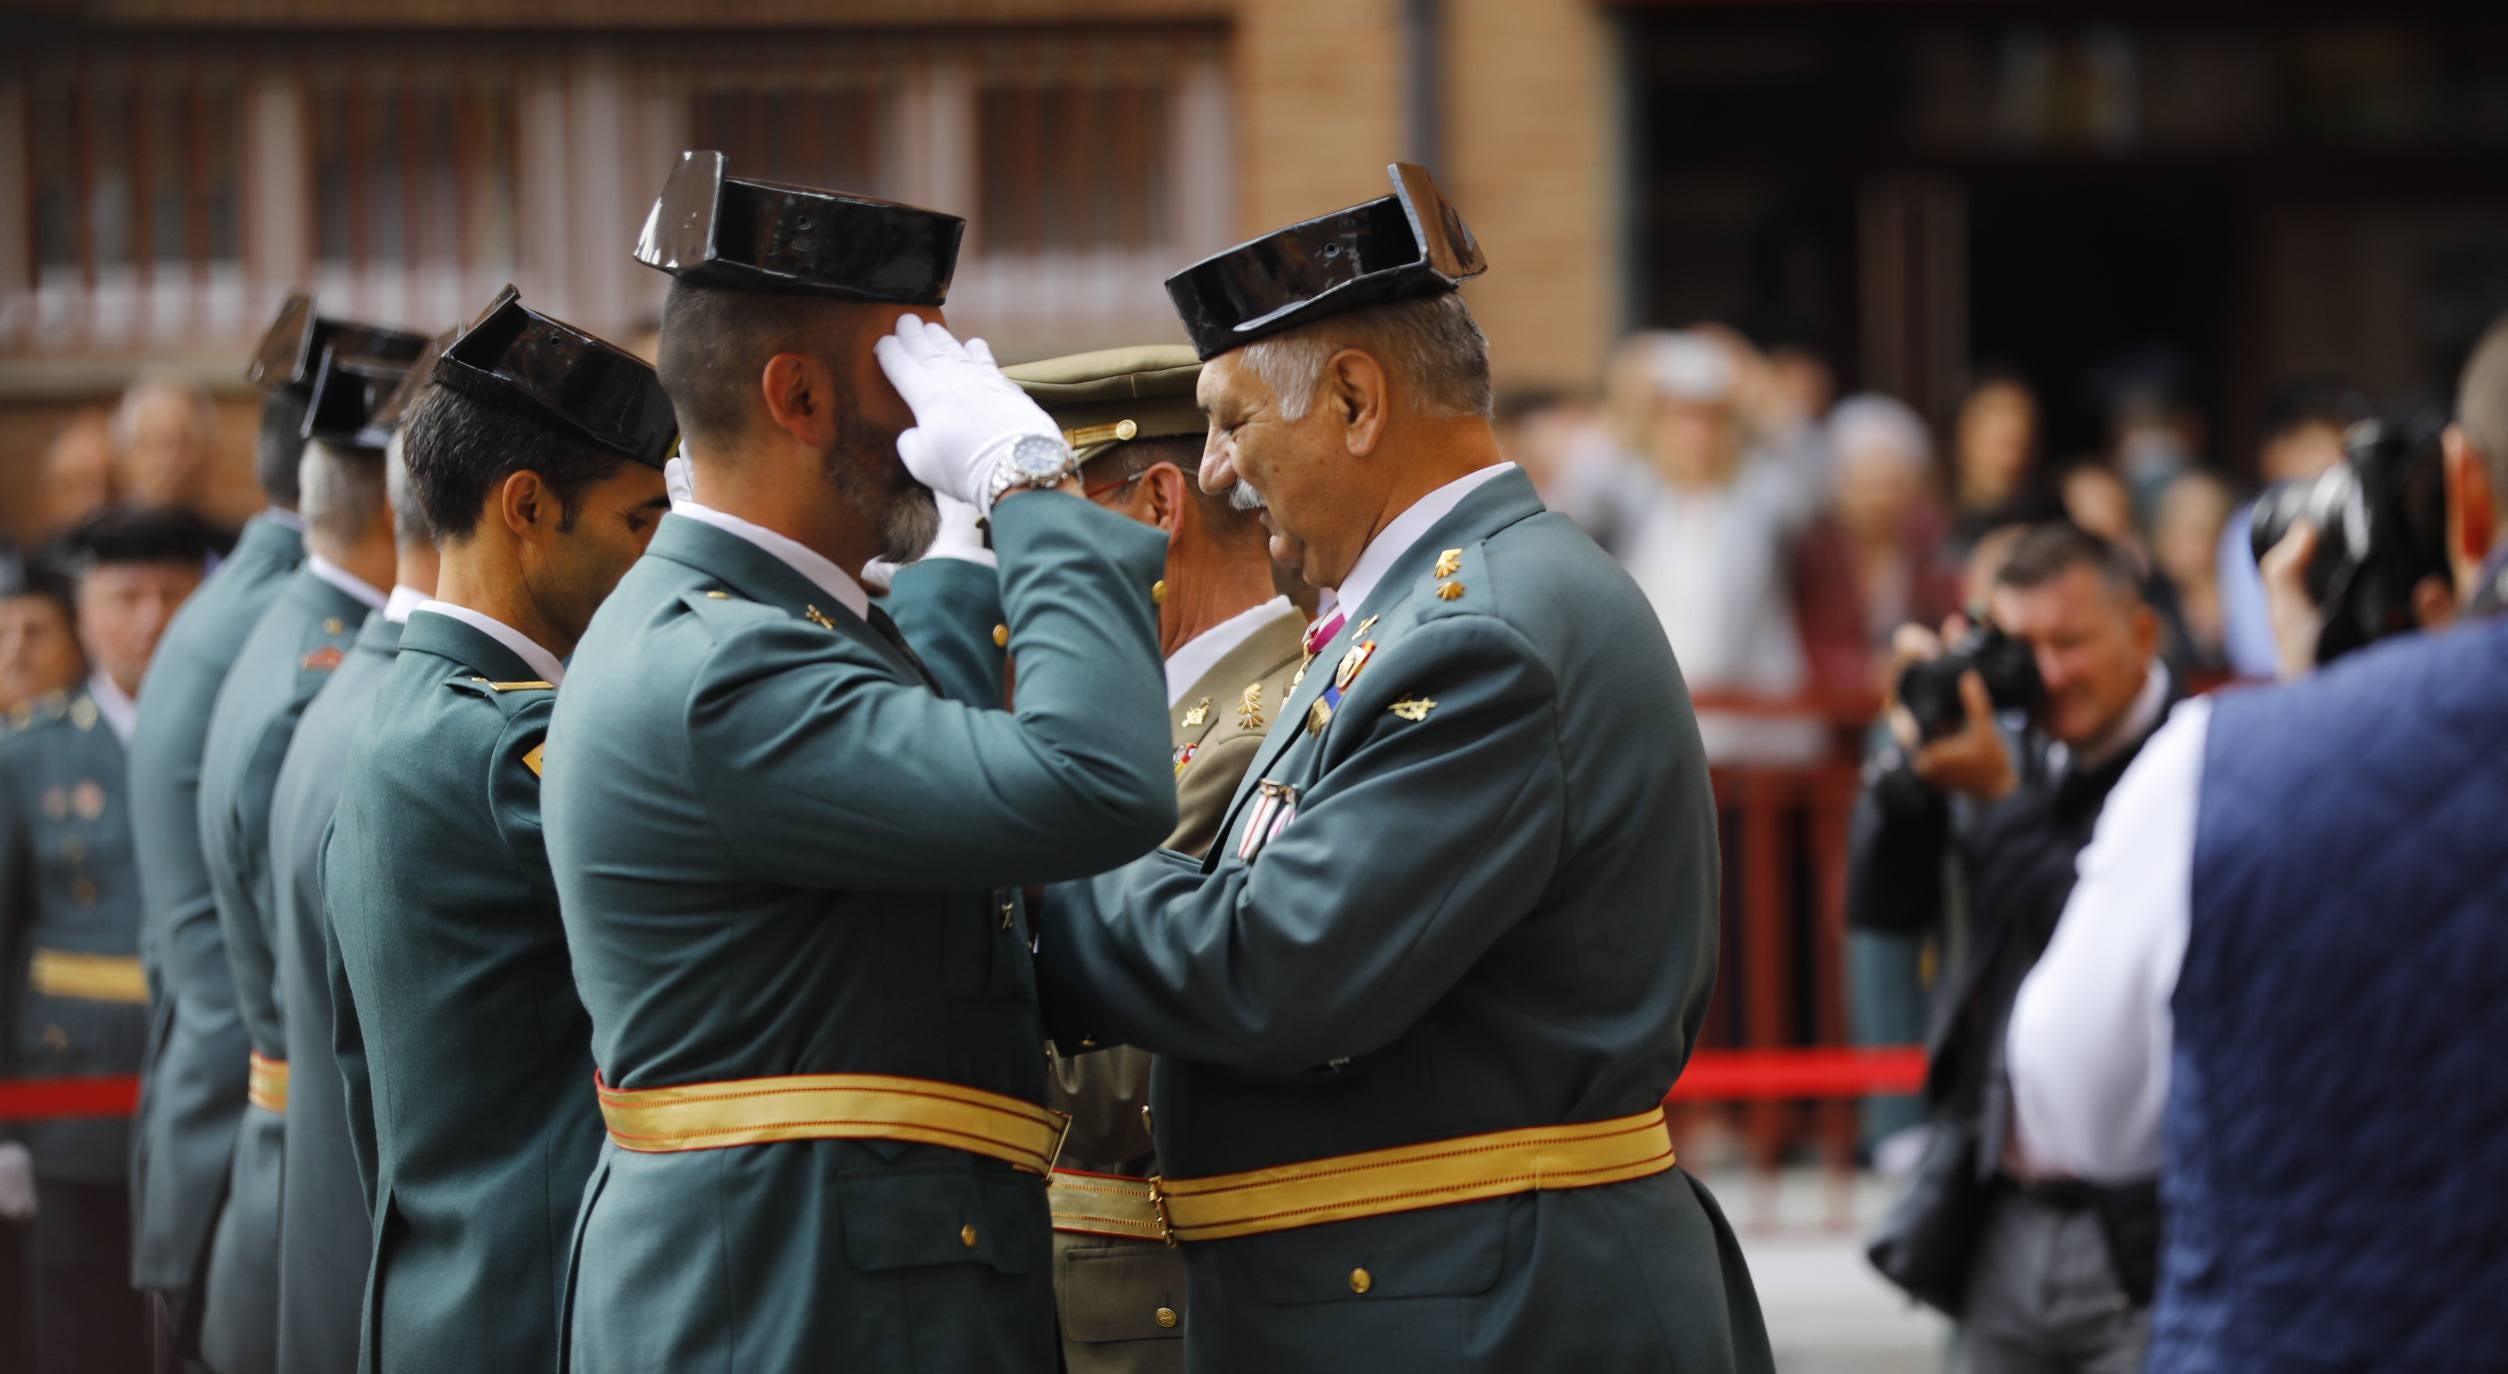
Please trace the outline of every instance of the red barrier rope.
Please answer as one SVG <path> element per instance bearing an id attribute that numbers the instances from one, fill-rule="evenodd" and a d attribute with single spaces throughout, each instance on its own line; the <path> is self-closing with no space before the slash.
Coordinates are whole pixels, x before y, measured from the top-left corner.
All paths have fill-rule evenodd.
<path id="1" fill-rule="evenodd" d="M 1926 1070 L 1922 1051 L 1912 1048 L 1833 1048 L 1703 1051 L 1693 1056 L 1667 1101 L 1698 1101 L 1847 1098 L 1879 1093 L 1910 1093 L 1921 1088 Z M 138 1080 L 130 1075 L 0 1081 L 0 1121 L 129 1116 L 137 1106 Z"/>

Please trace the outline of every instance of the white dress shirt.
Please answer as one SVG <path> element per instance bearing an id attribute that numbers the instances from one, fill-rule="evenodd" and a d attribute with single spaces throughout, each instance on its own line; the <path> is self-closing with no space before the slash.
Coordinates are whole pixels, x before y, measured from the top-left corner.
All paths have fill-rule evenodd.
<path id="1" fill-rule="evenodd" d="M 1200 633 L 1177 649 L 1165 662 L 1166 679 L 1171 708 L 1181 703 L 1186 693 L 1226 655 L 1233 651 L 1275 618 L 1296 613 L 1286 596 L 1276 596 Z"/>
<path id="2" fill-rule="evenodd" d="M 2033 1167 L 2095 1180 L 2119 1181 L 2147 1177 L 2159 1169 L 2173 1049 L 2172 1001 L 2189 934 L 2196 822 L 2211 705 L 2200 698 L 2183 702 L 2136 758 L 2108 797 L 2090 842 L 2078 859 L 2079 877 L 2051 942 L 2018 993 L 2007 1034 L 2007 1068 L 2014 1105 L 2016 1147 Z"/>
<path id="3" fill-rule="evenodd" d="M 388 600 L 385 593 L 334 562 L 319 554 L 310 554 L 305 561 L 306 570 L 321 580 L 345 592 L 371 609 L 382 609 Z"/>
<path id="4" fill-rule="evenodd" d="M 429 599 L 428 593 L 402 583 L 394 587 L 383 608 L 384 617 L 388 622 L 405 625 L 411 612 Z"/>
<path id="5" fill-rule="evenodd" d="M 1518 470 L 1514 462 L 1503 462 L 1468 473 L 1426 494 L 1394 518 L 1367 544 L 1327 604 L 1319 607 L 1319 619 L 1328 619 L 1335 605 L 1354 612 L 1363 605 L 1396 560 L 1471 493 L 1504 473 Z"/>
<path id="6" fill-rule="evenodd" d="M 93 673 L 87 683 L 88 690 L 102 717 L 122 744 L 129 745 L 136 721 L 136 703 L 130 695 L 122 691 L 107 674 L 100 670 Z"/>
<path id="7" fill-rule="evenodd" d="M 672 514 L 716 527 L 755 545 L 795 570 L 855 616 L 867 620 L 868 594 L 854 577 L 827 558 L 795 540 L 747 520 L 707 506 L 691 498 L 673 505 Z"/>
<path id="8" fill-rule="evenodd" d="M 413 614 L 438 614 L 460 621 L 491 637 L 513 652 L 543 680 L 554 686 L 561 683 L 564 672 L 563 665 L 556 655 L 519 631 L 501 621 L 471 608 L 429 598 L 414 608 Z"/>

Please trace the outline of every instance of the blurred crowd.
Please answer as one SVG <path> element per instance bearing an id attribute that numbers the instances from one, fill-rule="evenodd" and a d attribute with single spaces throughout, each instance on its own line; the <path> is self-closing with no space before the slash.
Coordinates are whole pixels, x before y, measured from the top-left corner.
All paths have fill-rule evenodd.
<path id="1" fill-rule="evenodd" d="M 2163 658 L 2186 682 L 2271 676 L 2274 653 L 2246 533 L 2245 488 L 2207 448 L 2204 421 L 2162 388 L 2119 388 L 2101 451 L 2050 460 L 2038 391 L 2030 378 L 1989 370 L 1937 424 L 1903 399 L 1872 392 L 1838 397 L 1831 367 L 1800 347 L 1761 348 L 1735 329 L 1714 325 L 1634 334 L 1619 344 L 1594 395 L 1525 394 L 1501 402 L 1502 440 L 1555 508 L 1570 513 L 1623 561 L 1657 608 L 1694 694 L 1711 758 L 1724 763 L 1798 763 L 1822 755 L 1840 724 L 1869 721 L 1887 687 L 1892 632 L 1908 621 L 1933 626 L 1980 599 L 1999 555 L 2020 526 L 2064 518 L 2126 550 L 2163 625 Z M 2265 484 L 2313 476 L 2341 460 L 2343 428 L 2361 414 L 2340 386 L 2293 386 L 2274 404 L 2251 470 Z M 1800 715 L 1771 714 L 1770 703 L 1796 703 Z"/>

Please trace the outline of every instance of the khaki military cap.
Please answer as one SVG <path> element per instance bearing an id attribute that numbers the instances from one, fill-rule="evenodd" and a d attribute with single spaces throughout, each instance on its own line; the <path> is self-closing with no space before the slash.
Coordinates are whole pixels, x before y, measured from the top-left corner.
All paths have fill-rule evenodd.
<path id="1" fill-rule="evenodd" d="M 1050 414 L 1082 462 L 1093 459 L 1124 440 L 1203 436 L 1207 422 L 1193 399 L 1201 365 L 1190 348 L 1179 345 L 1144 345 L 1072 355 L 1008 367 L 1003 370 Z"/>

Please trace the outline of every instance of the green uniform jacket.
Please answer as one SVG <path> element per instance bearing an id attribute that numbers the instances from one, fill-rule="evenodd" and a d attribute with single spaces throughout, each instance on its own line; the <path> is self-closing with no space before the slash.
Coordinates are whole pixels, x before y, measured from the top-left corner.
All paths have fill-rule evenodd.
<path id="1" fill-rule="evenodd" d="M 271 854 L 279 984 L 291 1078 L 287 1128 L 284 1134 L 279 1249 L 277 1365 L 282 1374 L 341 1374 L 357 1359 L 360 1302 L 372 1249 L 370 1221 L 350 1143 L 349 1110 L 333 1044 L 333 1005 L 326 956 L 327 929 L 320 885 L 322 852 L 344 777 L 343 764 L 354 742 L 367 731 L 373 701 L 399 647 L 403 626 L 372 612 L 346 659 L 306 710 L 279 776 L 271 811 Z"/>
<path id="2" fill-rule="evenodd" d="M 1048 1010 L 1064 1045 L 1081 1035 L 1153 1049 L 1156 1151 L 1169 1176 L 1213 1175 L 1458 1136 L 1638 1114 L 1662 1101 L 1692 1046 L 1714 980 L 1717 889 L 1715 815 L 1692 709 L 1657 620 L 1634 584 L 1564 516 L 1545 512 L 1521 472 L 1506 472 L 1471 492 L 1395 563 L 1281 711 L 1207 861 L 1166 853 L 1049 896 L 1039 962 Z M 1188 1357 L 1195 1370 L 1768 1370 L 1769 1346 L 1738 1247 L 1704 1189 L 1678 1170 L 1609 1187 L 1537 1193 L 1185 1247 L 1194 1303 Z M 1307 722 L 1347 652 L 1375 645 L 1320 735 Z M 1264 781 L 1295 789 L 1295 813 L 1253 803 Z"/>
<path id="3" fill-rule="evenodd" d="M 278 775 L 305 709 L 343 659 L 370 607 L 308 568 L 296 571 L 243 644 L 215 706 L 201 766 L 200 837 L 216 900 L 233 1001 L 248 1035 L 250 1051 L 283 1062 L 286 1051 L 284 1023 L 275 992 L 273 874 L 270 862 L 270 814 Z M 275 1366 L 279 1205 L 285 1115 L 250 1107 L 237 1125 L 224 1203 L 217 1217 L 199 1301 L 201 1354 L 218 1374 L 265 1374 Z M 169 1046 L 168 1063 L 176 1063 L 185 1041 Z"/>
<path id="4" fill-rule="evenodd" d="M 939 690 L 951 699 L 986 708 L 1002 707 L 1007 703 L 1006 650 L 994 639 L 996 628 L 1002 628 L 999 577 L 994 567 L 965 558 L 929 557 L 898 570 L 890 596 L 881 602 Z"/>
<path id="5" fill-rule="evenodd" d="M 207 1243 L 244 1104 L 249 1041 L 237 1013 L 198 823 L 200 770 L 213 704 L 243 641 L 304 557 L 301 536 L 293 526 L 265 513 L 247 524 L 234 551 L 184 605 L 162 636 L 140 693 L 141 709 L 129 750 L 132 825 L 145 913 L 140 948 L 151 991 L 149 1039 L 133 1146 L 134 1286 L 177 1293 L 189 1288 Z"/>
<path id="6" fill-rule="evenodd" d="M 1230 800 L 1288 695 L 1288 682 L 1301 663 L 1306 617 L 1288 606 L 1212 665 L 1169 710 L 1180 818 L 1163 847 L 1198 859 L 1209 850 Z M 1188 1307 L 1183 1257 L 1172 1246 L 1059 1232 L 1055 1238 L 1056 1282 L 1069 1374 L 1163 1374 L 1183 1368 Z M 1072 1117 L 1060 1167 L 1139 1178 L 1157 1172 L 1145 1111 L 1152 1061 L 1147 1051 L 1125 1045 L 1093 1053 L 1051 1057 L 1048 1104 Z"/>
<path id="7" fill-rule="evenodd" d="M 0 728 L 0 971 L 0 1077 L 40 1078 L 131 1073 L 138 1069 L 147 1027 L 145 1008 L 135 989 L 43 990 L 31 981 L 32 966 L 46 955 L 90 956 L 134 966 L 141 908 L 131 835 L 125 750 L 85 688 L 21 709 L 22 718 Z M 28 1146 L 37 1177 L 99 1183 L 126 1178 L 130 1133 L 125 1119 L 99 1117 L 9 1124 L 5 1131 Z"/>
<path id="8" fill-rule="evenodd" d="M 1017 715 L 943 699 L 892 642 L 790 566 L 736 535 L 675 514 L 594 619 L 557 706 L 547 762 L 548 837 L 577 978 L 607 1081 L 628 1089 L 795 1074 L 858 1072 L 930 1078 L 1040 1102 L 1044 1072 L 1023 910 L 1009 889 L 1103 870 L 1145 852 L 1174 822 L 1150 589 L 1164 562 L 1158 535 L 1067 495 L 1018 494 L 994 513 L 1001 590 L 1024 676 Z M 685 1153 L 601 1152 L 576 1239 L 569 1335 L 573 1365 L 589 1374 L 693 1370 L 1051 1371 L 1057 1362 L 1042 1181 L 975 1154 L 900 1142 L 808 1140 Z"/>
<path id="9" fill-rule="evenodd" d="M 555 693 L 512 650 L 464 621 L 423 609 L 412 614 L 345 771 L 321 880 L 334 948 L 335 1035 L 353 1132 L 371 1121 L 371 1140 L 357 1140 L 374 1217 L 360 1365 L 361 1370 L 553 1370 L 560 1355 L 558 1315 L 567 1244 L 600 1137 L 587 1018 L 575 995 L 542 833 L 538 766 Z"/>

